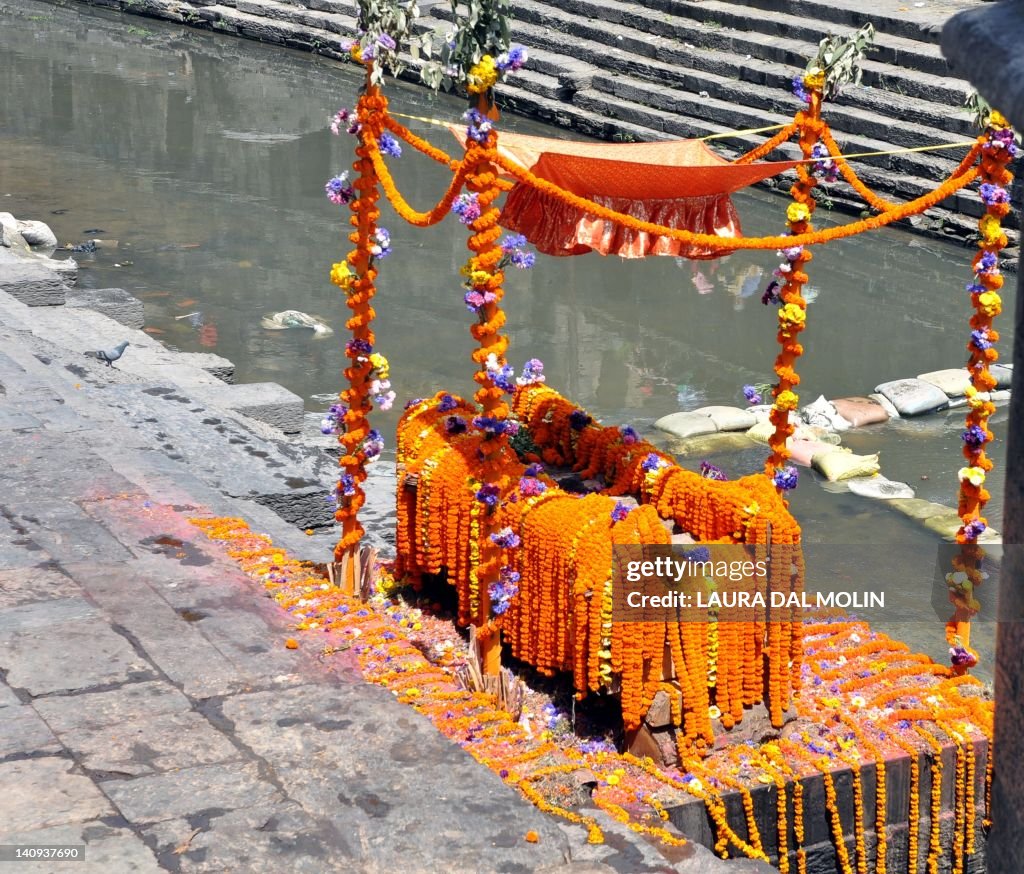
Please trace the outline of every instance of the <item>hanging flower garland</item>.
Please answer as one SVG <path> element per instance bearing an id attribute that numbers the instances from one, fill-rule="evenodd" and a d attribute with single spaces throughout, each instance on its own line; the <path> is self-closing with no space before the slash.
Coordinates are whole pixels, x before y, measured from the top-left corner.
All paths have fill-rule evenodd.
<path id="1" fill-rule="evenodd" d="M 790 422 L 790 413 L 797 408 L 799 397 L 794 390 L 801 382 L 794 365 L 804 350 L 798 339 L 806 324 L 806 302 L 802 296 L 802 289 L 808 278 L 803 268 L 813 257 L 801 244 L 779 250 L 784 259 L 774 273 L 774 278 L 763 295 L 762 303 L 778 305 L 778 339 L 781 349 L 773 368 L 779 380 L 772 391 L 774 402 L 769 417 L 775 429 L 769 439 L 770 455 L 765 464 L 765 471 L 781 494 L 796 487 L 798 479 L 796 469 L 785 465 L 790 455 L 787 441 L 795 429 Z M 804 159 L 824 157 L 814 151 L 824 126 L 820 118 L 822 92 L 825 85 L 824 73 L 808 73 L 801 80 L 798 95 L 808 103 L 808 109 L 797 113 L 795 120 L 800 134 L 799 143 Z M 787 209 L 788 234 L 797 236 L 814 231 L 810 222 L 815 206 L 812 191 L 817 183 L 815 168 L 800 163 L 797 168 L 798 180 L 791 189 L 793 202 Z"/>
<path id="2" fill-rule="evenodd" d="M 1000 293 L 1003 284 L 998 255 L 1008 242 L 1001 226 L 1010 209 L 1008 188 L 1014 178 L 1007 165 L 1018 155 L 1014 132 L 1001 114 L 994 111 L 989 114 L 988 123 L 981 147 L 980 195 L 987 209 L 979 221 L 979 250 L 973 261 L 974 279 L 967 286 L 974 312 L 971 317 L 967 369 L 972 381 L 967 393 L 968 409 L 962 439 L 966 465 L 958 471 L 959 487 L 958 511 L 963 522 L 957 534 L 960 550 L 946 579 L 955 612 L 945 626 L 951 661 L 956 671 L 963 672 L 977 664 L 977 652 L 970 647 L 970 621 L 980 606 L 973 593 L 983 580 L 981 565 L 984 554 L 977 541 L 987 528 L 987 520 L 982 514 L 990 495 L 984 484 L 994 466 L 985 449 L 994 438 L 988 423 L 996 408 L 987 395 L 998 385 L 988 366 L 1000 358 L 995 346 L 1000 336 L 992 324 L 1003 308 Z"/>
<path id="3" fill-rule="evenodd" d="M 342 469 L 333 499 L 336 504 L 335 517 L 342 526 L 341 536 L 335 548 L 335 561 L 357 549 L 364 530 L 358 520 L 358 512 L 366 501 L 362 485 L 367 476 L 366 465 L 380 455 L 384 441 L 379 432 L 371 428 L 367 416 L 374 403 L 383 410 L 389 409 L 396 398 L 390 383 L 390 368 L 386 358 L 374 350 L 375 337 L 372 328 L 374 313 L 371 303 L 376 291 L 377 264 L 391 253 L 390 233 L 377 225 L 378 179 L 371 156 L 371 149 L 377 148 L 383 137 L 385 146 L 393 155 L 401 151 L 395 139 L 381 130 L 388 103 L 368 78 L 368 83 L 354 114 L 342 108 L 331 118 L 330 128 L 336 135 L 343 129 L 359 138 L 353 169 L 358 175 L 351 185 L 346 172 L 332 178 L 325 184 L 325 194 L 332 203 L 349 206 L 352 212 L 351 223 L 355 228 L 349 239 L 356 245 L 345 260 L 334 264 L 330 274 L 331 281 L 345 292 L 347 305 L 352 313 L 345 326 L 353 333 L 344 350 L 350 362 L 344 373 L 350 385 L 340 395 L 340 403 L 332 406 L 322 423 L 322 432 L 336 435 L 343 450 L 339 463 Z"/>

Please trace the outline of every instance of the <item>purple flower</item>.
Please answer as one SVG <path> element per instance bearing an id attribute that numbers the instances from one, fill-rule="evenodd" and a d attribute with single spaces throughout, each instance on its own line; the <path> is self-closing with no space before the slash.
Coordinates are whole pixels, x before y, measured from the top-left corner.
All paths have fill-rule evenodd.
<path id="1" fill-rule="evenodd" d="M 701 476 L 707 479 L 722 481 L 727 481 L 728 479 L 723 470 L 717 466 L 705 460 L 700 463 L 699 471 Z"/>
<path id="2" fill-rule="evenodd" d="M 463 193 L 458 196 L 452 204 L 451 210 L 459 219 L 461 223 L 468 226 L 480 217 L 481 211 L 477 193 Z"/>
<path id="3" fill-rule="evenodd" d="M 495 359 L 493 367 L 489 359 L 487 370 L 489 376 L 493 384 L 504 392 L 511 393 L 515 391 L 515 385 L 514 368 L 508 364 L 498 366 Z"/>
<path id="4" fill-rule="evenodd" d="M 384 443 L 382 435 L 375 429 L 371 429 L 367 437 L 362 444 L 362 450 L 365 456 L 368 460 L 377 457 L 384 447 Z"/>
<path id="5" fill-rule="evenodd" d="M 911 724 L 910 720 L 898 720 L 896 723 L 897 727 L 902 730 L 908 730 L 911 728 Z"/>
<path id="6" fill-rule="evenodd" d="M 803 252 L 803 246 L 792 246 L 794 247 L 789 247 L 779 250 L 779 253 L 790 262 L 796 261 Z"/>
<path id="7" fill-rule="evenodd" d="M 407 410 L 424 402 L 424 398 L 414 398 L 406 402 L 403 409 Z"/>
<path id="8" fill-rule="evenodd" d="M 488 590 L 490 595 L 491 605 L 491 610 L 494 615 L 503 615 L 507 610 L 511 601 L 519 592 L 519 586 L 520 574 L 506 566 L 501 568 L 499 575 L 499 581 L 490 585 Z"/>
<path id="9" fill-rule="evenodd" d="M 804 86 L 802 74 L 793 77 L 791 84 L 791 87 L 794 95 L 799 99 L 806 103 L 810 104 L 810 96 Z"/>
<path id="10" fill-rule="evenodd" d="M 517 71 L 527 62 L 528 58 L 527 50 L 521 46 L 517 45 L 512 47 L 509 51 L 498 56 L 496 60 L 496 65 L 499 71 L 503 73 L 509 71 Z"/>
<path id="11" fill-rule="evenodd" d="M 534 252 L 515 251 L 510 258 L 510 263 L 517 268 L 523 270 L 532 268 L 535 264 L 536 256 Z"/>
<path id="12" fill-rule="evenodd" d="M 617 501 L 610 515 L 613 523 L 619 522 L 625 519 L 629 514 L 632 508 L 631 506 L 621 501 Z"/>
<path id="13" fill-rule="evenodd" d="M 664 464 L 663 459 L 653 452 L 646 455 L 641 465 L 641 469 L 646 473 L 651 473 L 661 468 Z"/>
<path id="14" fill-rule="evenodd" d="M 987 440 L 985 432 L 980 426 L 975 424 L 968 427 L 962 434 L 962 439 L 965 444 L 973 448 L 981 447 Z"/>
<path id="15" fill-rule="evenodd" d="M 536 358 L 531 358 L 525 363 L 521 375 L 516 379 L 517 384 L 521 386 L 544 383 L 546 379 L 543 372 L 544 368 L 543 362 Z"/>
<path id="16" fill-rule="evenodd" d="M 370 248 L 371 255 L 377 258 L 382 259 L 388 256 L 391 252 L 391 240 L 389 231 L 382 227 L 377 227 L 374 233 L 373 244 Z"/>
<path id="17" fill-rule="evenodd" d="M 346 356 L 352 358 L 362 355 L 368 355 L 372 353 L 373 349 L 372 345 L 367 341 L 363 339 L 354 339 L 346 342 Z"/>
<path id="18" fill-rule="evenodd" d="M 980 294 L 986 291 L 984 286 L 976 282 L 973 282 L 966 285 L 966 289 L 969 293 L 974 294 Z"/>
<path id="19" fill-rule="evenodd" d="M 325 186 L 325 193 L 327 197 L 333 204 L 340 205 L 345 205 L 355 199 L 356 193 L 353 187 L 347 183 L 348 172 L 345 172 L 328 180 Z"/>
<path id="20" fill-rule="evenodd" d="M 631 426 L 627 425 L 621 427 L 620 430 L 622 437 L 622 441 L 624 445 L 629 446 L 633 445 L 639 441 L 639 436 L 635 429 Z"/>
<path id="21" fill-rule="evenodd" d="M 441 396 L 438 406 L 438 410 L 443 413 L 448 412 L 454 409 L 458 406 L 458 403 L 452 395 L 446 393 Z"/>
<path id="22" fill-rule="evenodd" d="M 973 519 L 963 527 L 963 533 L 966 539 L 971 541 L 975 540 L 987 529 L 987 525 L 979 519 Z"/>
<path id="23" fill-rule="evenodd" d="M 991 205 L 1007 203 L 1009 199 L 1007 190 L 997 185 L 990 183 L 983 183 L 979 189 L 979 194 L 981 198 L 986 205 Z"/>
<path id="24" fill-rule="evenodd" d="M 340 108 L 330 120 L 330 130 L 335 135 L 339 135 L 341 126 L 350 118 L 350 111 L 346 108 Z"/>
<path id="25" fill-rule="evenodd" d="M 485 416 L 478 416 L 473 419 L 473 426 L 492 436 L 499 436 L 503 434 L 513 435 L 518 432 L 519 425 L 518 422 L 507 420 L 500 420 L 493 417 Z"/>
<path id="26" fill-rule="evenodd" d="M 378 141 L 378 146 L 381 153 L 388 156 L 396 158 L 401 157 L 402 151 L 401 147 L 397 139 L 391 134 L 387 132 L 382 132 Z"/>
<path id="27" fill-rule="evenodd" d="M 342 495 L 346 497 L 353 497 L 356 493 L 356 486 L 353 476 L 349 474 L 342 474 L 338 482 L 337 491 Z"/>
<path id="28" fill-rule="evenodd" d="M 521 234 L 508 234 L 501 240 L 500 247 L 503 253 L 507 255 L 511 255 L 515 251 L 524 247 L 528 244 L 525 236 Z"/>
<path id="29" fill-rule="evenodd" d="M 465 420 L 458 416 L 449 416 L 445 421 L 445 425 L 446 433 L 450 435 L 455 435 L 463 433 L 467 430 L 468 426 Z"/>
<path id="30" fill-rule="evenodd" d="M 750 405 L 757 405 L 761 404 L 763 400 L 761 395 L 753 385 L 748 384 L 743 386 L 742 391 L 744 396 Z"/>
<path id="31" fill-rule="evenodd" d="M 788 491 L 796 488 L 799 480 L 799 474 L 796 468 L 788 466 L 775 470 L 773 478 L 775 486 L 781 490 Z"/>
<path id="32" fill-rule="evenodd" d="M 388 33 L 381 33 L 376 40 L 377 44 L 388 51 L 394 51 L 396 48 L 396 42 Z"/>
<path id="33" fill-rule="evenodd" d="M 572 429 L 578 431 L 582 430 L 592 422 L 592 418 L 586 413 L 580 410 L 574 410 L 569 417 L 569 424 Z"/>
<path id="34" fill-rule="evenodd" d="M 530 465 L 525 469 L 524 474 L 529 477 L 536 477 L 544 472 L 544 467 L 540 464 L 535 463 Z"/>
<path id="35" fill-rule="evenodd" d="M 709 548 L 705 546 L 700 546 L 683 553 L 683 558 L 694 563 L 703 563 L 711 560 L 711 554 Z"/>
<path id="36" fill-rule="evenodd" d="M 994 252 L 986 251 L 981 258 L 977 270 L 977 274 L 991 275 L 999 272 L 998 268 L 999 264 L 998 256 Z"/>
<path id="37" fill-rule="evenodd" d="M 992 348 L 993 344 L 988 338 L 989 336 L 988 331 L 985 327 L 981 329 L 972 330 L 970 344 L 980 351 Z"/>
<path id="38" fill-rule="evenodd" d="M 482 144 L 486 143 L 488 136 L 493 129 L 493 125 L 489 119 L 474 108 L 464 113 L 463 118 L 468 122 L 467 131 L 467 137 L 477 142 Z"/>
<path id="39" fill-rule="evenodd" d="M 511 528 L 506 526 L 506 527 L 497 532 L 490 534 L 490 540 L 500 547 L 512 549 L 519 547 L 521 541 L 518 535 L 513 532 Z"/>
<path id="40" fill-rule="evenodd" d="M 950 661 L 953 666 L 961 666 L 974 667 L 978 660 L 976 656 L 961 645 L 960 644 L 949 647 Z"/>
<path id="41" fill-rule="evenodd" d="M 523 497 L 534 497 L 544 493 L 547 489 L 546 484 L 540 480 L 530 476 L 520 478 L 519 483 L 519 488 L 520 492 Z"/>
<path id="42" fill-rule="evenodd" d="M 345 404 L 334 404 L 328 410 L 321 422 L 321 430 L 323 434 L 341 434 L 344 430 L 343 420 L 349 409 Z"/>
<path id="43" fill-rule="evenodd" d="M 773 279 L 768 285 L 762 295 L 761 301 L 764 305 L 777 304 L 781 301 L 780 291 L 781 285 L 777 279 Z"/>
<path id="44" fill-rule="evenodd" d="M 500 490 L 496 485 L 487 483 L 481 486 L 476 493 L 475 499 L 486 506 L 488 510 L 493 510 L 497 507 L 500 497 Z"/>

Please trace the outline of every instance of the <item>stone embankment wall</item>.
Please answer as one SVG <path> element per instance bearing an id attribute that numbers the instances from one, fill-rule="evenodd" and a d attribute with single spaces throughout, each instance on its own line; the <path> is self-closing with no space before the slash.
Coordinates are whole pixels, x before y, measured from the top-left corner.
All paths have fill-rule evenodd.
<path id="1" fill-rule="evenodd" d="M 643 4 L 608 0 L 513 0 L 515 40 L 530 48 L 529 65 L 501 88 L 500 101 L 504 109 L 599 138 L 624 142 L 677 137 L 697 137 L 771 125 L 789 120 L 799 105 L 788 86 L 826 33 L 844 33 L 871 19 L 878 30 L 875 50 L 865 65 L 864 81 L 827 106 L 826 116 L 845 152 L 859 153 L 963 142 L 975 137 L 974 123 L 962 105 L 971 87 L 946 64 L 937 41 L 947 16 L 981 0 L 930 0 L 926 8 L 884 0 L 870 4 L 821 0 L 723 2 L 719 0 L 652 0 Z M 339 40 L 355 32 L 356 0 L 76 0 L 305 50 L 344 61 Z M 864 180 L 884 196 L 906 200 L 930 190 L 954 168 L 964 148 L 863 158 L 852 163 Z M 906 223 L 927 236 L 972 242 L 983 207 L 974 192 L 960 192 L 935 209 Z M 856 213 L 866 207 L 843 182 L 821 193 L 822 205 Z M 450 26 L 447 2 L 421 2 L 421 28 L 443 30 Z M 736 155 L 761 141 L 765 135 L 746 134 L 716 141 L 715 149 Z"/>

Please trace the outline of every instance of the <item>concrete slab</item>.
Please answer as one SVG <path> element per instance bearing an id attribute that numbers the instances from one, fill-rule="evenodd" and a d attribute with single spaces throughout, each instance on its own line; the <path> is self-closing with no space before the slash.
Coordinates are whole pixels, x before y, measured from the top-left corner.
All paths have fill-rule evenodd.
<path id="1" fill-rule="evenodd" d="M 55 757 L 19 760 L 0 764 L 0 785 L 4 786 L 4 792 L 0 793 L 0 842 L 8 843 L 7 836 L 21 832 L 40 829 L 52 826 L 83 822 L 116 813 L 114 809 L 94 783 L 88 777 L 76 772 L 76 765 L 68 759 Z"/>

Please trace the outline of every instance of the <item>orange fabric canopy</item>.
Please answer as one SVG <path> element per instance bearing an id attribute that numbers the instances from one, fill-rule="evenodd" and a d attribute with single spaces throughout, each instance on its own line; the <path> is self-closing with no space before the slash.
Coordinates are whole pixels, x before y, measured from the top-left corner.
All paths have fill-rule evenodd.
<path id="1" fill-rule="evenodd" d="M 695 232 L 730 237 L 740 235 L 739 220 L 728 194 L 796 167 L 798 161 L 785 161 L 737 164 L 724 159 L 699 140 L 680 140 L 622 144 L 570 141 L 503 132 L 498 137 L 498 150 L 507 158 L 565 190 L 637 218 L 671 227 L 682 227 Z M 591 250 L 628 257 L 642 257 L 653 254 L 698 258 L 718 257 L 718 253 L 674 240 L 633 231 L 590 215 L 519 182 L 508 196 L 502 212 L 502 226 L 521 233 L 542 252 L 553 255 L 580 254 Z M 449 125 L 451 132 L 465 145 L 465 128 Z"/>

